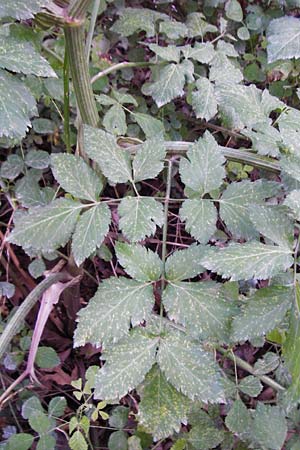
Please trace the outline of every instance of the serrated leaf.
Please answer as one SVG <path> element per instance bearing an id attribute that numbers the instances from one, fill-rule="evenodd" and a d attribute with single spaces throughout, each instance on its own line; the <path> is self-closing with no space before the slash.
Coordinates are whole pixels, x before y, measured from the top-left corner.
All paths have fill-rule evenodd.
<path id="1" fill-rule="evenodd" d="M 282 140 L 282 136 L 277 129 L 270 125 L 265 123 L 254 125 L 252 130 L 248 129 L 243 130 L 242 133 L 243 134 L 251 139 L 252 143 L 253 150 L 257 151 L 261 155 L 268 155 L 274 157 L 278 157 L 280 154 L 280 150 L 279 146 Z"/>
<path id="2" fill-rule="evenodd" d="M 87 155 L 96 162 L 98 163 L 104 175 L 113 183 L 124 183 L 132 179 L 130 156 L 126 151 L 121 149 L 118 145 L 115 137 L 112 135 L 102 130 L 86 125 L 84 125 L 84 144 Z"/>
<path id="3" fill-rule="evenodd" d="M 228 57 L 224 51 L 217 51 L 213 59 L 210 63 L 209 81 L 213 81 L 217 84 L 222 84 L 224 83 L 232 85 L 233 90 L 238 82 L 239 83 L 244 79 L 243 74 L 240 68 L 237 64 L 233 64 L 233 63 Z"/>
<path id="4" fill-rule="evenodd" d="M 29 416 L 28 421 L 32 429 L 40 434 L 45 434 L 43 433 L 49 432 L 50 429 L 53 424 L 52 420 L 49 419 L 47 415 L 41 412 L 40 413 L 32 414 Z"/>
<path id="5" fill-rule="evenodd" d="M 145 143 L 138 147 L 136 154 L 133 161 L 133 173 L 134 181 L 137 182 L 147 179 L 156 177 L 160 173 L 163 168 L 163 160 L 166 155 L 166 147 L 164 142 L 160 137 L 156 137 L 146 141 Z"/>
<path id="6" fill-rule="evenodd" d="M 201 262 L 208 269 L 218 273 L 224 278 L 229 278 L 233 281 L 243 280 L 248 280 L 254 278 L 263 279 L 267 279 L 277 274 L 286 270 L 292 265 L 293 261 L 292 255 L 290 251 L 284 247 L 268 245 L 265 245 L 259 242 L 252 241 L 244 244 L 232 243 L 226 248 L 212 249 L 211 253 L 205 256 Z"/>
<path id="7" fill-rule="evenodd" d="M 162 262 L 157 253 L 143 246 L 136 244 L 116 243 L 115 250 L 119 262 L 131 277 L 138 281 L 155 281 L 160 278 L 162 267 Z"/>
<path id="8" fill-rule="evenodd" d="M 35 100 L 31 93 L 19 79 L 5 71 L 0 70 L 0 136 L 15 138 L 19 140 L 24 137 L 31 123 L 29 118 L 38 114 Z"/>
<path id="9" fill-rule="evenodd" d="M 23 419 L 29 419 L 30 416 L 33 415 L 41 413 L 44 411 L 40 401 L 37 397 L 33 396 L 23 402 L 22 409 L 21 415 L 22 414 Z"/>
<path id="10" fill-rule="evenodd" d="M 176 40 L 187 35 L 187 28 L 185 24 L 174 20 L 163 20 L 165 21 L 159 23 L 159 31 L 160 33 L 164 33 L 166 34 L 168 38 Z"/>
<path id="11" fill-rule="evenodd" d="M 9 236 L 6 241 L 22 246 L 24 250 L 32 248 L 46 252 L 52 251 L 66 244 L 70 237 L 75 227 L 80 211 L 84 207 L 81 203 L 63 198 L 55 200 L 49 205 L 42 207 L 36 207 L 29 209 L 29 214 L 23 214 L 16 219 L 15 223 L 15 227 Z"/>
<path id="12" fill-rule="evenodd" d="M 202 38 L 204 37 L 206 33 L 214 33 L 218 32 L 218 31 L 217 27 L 211 24 L 206 22 L 204 14 L 198 12 L 194 12 L 187 15 L 186 25 L 188 29 L 188 33 L 189 37 L 195 37 L 199 36 Z"/>
<path id="13" fill-rule="evenodd" d="M 281 206 L 251 205 L 249 208 L 250 218 L 256 229 L 263 235 L 284 248 L 292 250 L 293 244 L 294 227 L 292 222 L 285 213 Z"/>
<path id="14" fill-rule="evenodd" d="M 183 63 L 178 64 L 172 63 L 168 65 L 160 68 L 156 74 L 155 79 L 153 83 L 143 85 L 142 91 L 146 95 L 151 95 L 154 100 L 159 108 L 168 103 L 176 97 L 180 97 L 184 95 L 184 91 L 185 79 L 189 76 L 189 72 L 187 70 L 187 66 Z"/>
<path id="15" fill-rule="evenodd" d="M 280 363 L 280 359 L 279 356 L 272 352 L 268 352 L 261 356 L 263 357 L 258 359 L 254 365 L 254 374 L 257 375 L 263 375 L 269 373 L 273 371 L 277 368 Z"/>
<path id="16" fill-rule="evenodd" d="M 282 59 L 298 58 L 300 55 L 300 22 L 299 18 L 289 16 L 285 16 L 280 18 L 271 20 L 267 30 L 267 37 L 268 45 L 267 43 L 268 61 L 270 63 Z"/>
<path id="17" fill-rule="evenodd" d="M 50 400 L 48 408 L 48 413 L 49 415 L 55 417 L 53 418 L 61 417 L 63 414 L 67 406 L 67 402 L 65 398 L 66 397 L 61 396 L 59 397 L 55 397 Z"/>
<path id="18" fill-rule="evenodd" d="M 192 427 L 192 430 L 188 433 L 187 438 L 188 443 L 191 444 L 192 448 L 199 450 L 209 450 L 214 448 L 218 446 L 223 440 L 225 435 L 223 430 L 220 430 L 213 426 L 207 426 L 197 425 Z"/>
<path id="19" fill-rule="evenodd" d="M 72 435 L 70 439 L 69 440 L 68 444 L 71 449 L 72 450 L 88 450 L 88 445 L 82 433 L 78 430 L 76 430 Z"/>
<path id="20" fill-rule="evenodd" d="M 289 326 L 286 338 L 283 344 L 282 349 L 283 356 L 287 367 L 292 377 L 292 384 L 290 388 L 290 391 L 294 400 L 298 403 L 299 402 L 300 388 L 299 374 L 300 372 L 300 354 L 299 350 L 300 346 L 300 321 L 299 317 L 300 299 L 300 290 L 298 281 L 294 287 L 294 304 L 292 309 L 290 313 L 289 322 Z"/>
<path id="21" fill-rule="evenodd" d="M 233 404 L 230 410 L 225 419 L 225 423 L 228 429 L 234 433 L 237 433 L 242 435 L 251 429 L 252 425 L 252 419 L 250 413 L 244 403 L 238 398 Z"/>
<path id="22" fill-rule="evenodd" d="M 0 17 L 10 17 L 14 18 L 18 20 L 22 20 L 26 19 L 33 18 L 36 13 L 40 11 L 43 6 L 47 6 L 49 4 L 49 0 L 31 0 L 24 2 L 24 0 L 7 0 L 2 2 L 0 6 Z"/>
<path id="23" fill-rule="evenodd" d="M 166 277 L 169 281 L 178 281 L 183 280 L 194 277 L 205 271 L 205 269 L 200 262 L 204 255 L 207 247 L 200 245 L 194 245 L 186 249 L 173 252 L 168 258 L 165 265 Z"/>
<path id="24" fill-rule="evenodd" d="M 121 429 L 123 429 L 126 425 L 128 421 L 129 409 L 129 408 L 123 406 L 119 406 L 115 408 L 114 408 L 109 418 L 109 425 L 114 428 Z"/>
<path id="25" fill-rule="evenodd" d="M 198 241 L 205 244 L 209 241 L 211 237 L 214 233 L 216 229 L 217 216 L 217 212 L 213 202 L 208 199 L 189 199 L 184 201 L 181 208 L 179 212 L 180 218 L 183 221 L 185 221 L 185 230 L 189 233 Z"/>
<path id="26" fill-rule="evenodd" d="M 277 406 L 270 406 L 259 402 L 257 405 L 254 415 L 253 428 L 253 435 L 258 443 L 263 447 L 274 450 L 281 450 L 283 446 L 288 431 L 287 426 L 286 420 L 283 411 Z"/>
<path id="27" fill-rule="evenodd" d="M 168 61 L 173 61 L 177 63 L 179 63 L 180 59 L 180 48 L 179 48 L 174 45 L 169 45 L 165 47 L 155 44 L 151 43 L 153 44 L 148 44 L 148 46 L 152 52 L 153 52 L 162 59 Z"/>
<path id="28" fill-rule="evenodd" d="M 103 343 L 105 345 L 112 342 L 116 342 L 128 334 L 130 324 L 136 326 L 149 317 L 154 304 L 153 289 L 151 283 L 144 283 L 122 277 L 118 278 L 111 277 L 103 281 L 99 286 L 95 295 L 90 301 L 87 307 L 79 311 L 78 316 L 78 325 L 74 337 L 74 344 L 76 347 L 84 345 L 89 342 L 98 347 Z"/>
<path id="29" fill-rule="evenodd" d="M 221 199 L 219 199 L 220 207 L 220 215 L 226 226 L 233 236 L 238 239 L 242 238 L 247 239 L 253 238 L 258 235 L 250 218 L 249 211 L 249 205 L 262 203 L 265 198 L 269 198 L 279 193 L 280 185 L 277 183 L 260 180 L 253 182 L 249 180 L 245 180 L 240 182 L 230 184 L 223 193 Z"/>
<path id="30" fill-rule="evenodd" d="M 97 198 L 103 187 L 102 181 L 92 169 L 87 164 L 82 158 L 71 154 L 61 153 L 59 154 L 55 154 L 51 156 L 53 174 L 55 178 L 65 191 L 71 194 L 75 197 L 82 199 L 89 200 L 93 202 L 97 200 Z"/>
<path id="31" fill-rule="evenodd" d="M 282 171 L 286 173 L 291 177 L 298 181 L 300 181 L 300 176 L 299 172 L 300 164 L 300 157 L 296 153 L 295 155 L 291 154 L 293 155 L 282 156 L 280 163 L 280 164 Z"/>
<path id="32" fill-rule="evenodd" d="M 96 377 L 95 390 L 94 397 L 106 400 L 120 398 L 122 397 L 142 382 L 145 376 L 149 371 L 154 363 L 159 338 L 150 338 L 145 335 L 142 330 L 137 329 L 131 332 L 128 338 L 108 349 L 102 354 L 101 359 L 106 361 L 105 365 L 100 369 Z"/>
<path id="33" fill-rule="evenodd" d="M 208 121 L 214 117 L 217 113 L 217 101 L 214 92 L 214 86 L 207 78 L 202 77 L 196 81 L 197 91 L 192 92 L 192 106 L 196 114 L 196 118 L 206 119 Z"/>
<path id="34" fill-rule="evenodd" d="M 147 375 L 143 384 L 138 391 L 141 397 L 138 416 L 139 424 L 143 426 L 145 430 L 152 434 L 155 441 L 165 438 L 180 430 L 181 423 L 187 423 L 187 413 L 189 404 L 189 400 L 172 386 L 166 379 L 163 373 L 155 365 Z"/>
<path id="35" fill-rule="evenodd" d="M 59 365 L 61 362 L 59 357 L 54 349 L 50 347 L 43 347 L 43 346 L 38 348 L 35 361 L 37 365 L 41 368 L 52 368 Z"/>
<path id="36" fill-rule="evenodd" d="M 35 437 L 27 433 L 18 433 L 13 435 L 8 439 L 8 443 L 7 450 L 28 450 L 30 449 L 32 445 Z"/>
<path id="37" fill-rule="evenodd" d="M 130 94 L 121 90 L 119 90 L 113 89 L 112 92 L 113 97 L 121 104 L 132 104 L 137 107 L 138 105 L 138 104 L 135 98 Z"/>
<path id="38" fill-rule="evenodd" d="M 106 112 L 103 118 L 103 126 L 105 127 L 106 131 L 116 136 L 125 135 L 127 130 L 126 116 L 124 111 L 121 105 L 117 104 L 115 104 Z"/>
<path id="39" fill-rule="evenodd" d="M 163 122 L 153 117 L 148 114 L 138 113 L 134 113 L 134 117 L 136 121 L 143 131 L 147 139 L 151 139 L 152 138 L 163 133 L 164 133 L 164 127 Z"/>
<path id="40" fill-rule="evenodd" d="M 238 385 L 239 390 L 243 392 L 245 394 L 252 397 L 256 397 L 260 394 L 263 389 L 263 385 L 257 377 L 251 375 L 242 379 Z"/>
<path id="41" fill-rule="evenodd" d="M 47 433 L 47 434 L 40 435 L 40 437 L 36 447 L 36 450 L 55 450 L 56 439 L 51 434 Z"/>
<path id="42" fill-rule="evenodd" d="M 215 55 L 214 45 L 209 42 L 202 43 L 196 42 L 193 48 L 189 45 L 187 45 L 180 47 L 180 48 L 183 54 L 186 59 L 192 59 L 197 61 L 203 64 L 208 64 L 212 60 Z"/>
<path id="43" fill-rule="evenodd" d="M 290 208 L 291 209 L 296 220 L 300 220 L 300 190 L 294 189 L 293 191 L 288 194 L 284 202 L 284 204 Z"/>
<path id="44" fill-rule="evenodd" d="M 108 205 L 104 203 L 101 203 L 92 207 L 87 211 L 82 214 L 77 223 L 76 226 L 72 241 L 72 250 L 76 264 L 80 266 L 85 259 L 91 256 L 91 254 L 99 248 L 108 232 L 111 221 L 111 213 Z"/>
<path id="45" fill-rule="evenodd" d="M 22 41 L 12 36 L 0 36 L 0 68 L 14 72 L 26 74 L 26 75 L 31 74 L 42 77 L 57 77 L 54 71 L 49 64 L 35 49 L 31 43 L 24 41 Z"/>
<path id="46" fill-rule="evenodd" d="M 211 134 L 206 131 L 202 138 L 192 145 L 187 152 L 187 158 L 181 158 L 180 163 L 180 175 L 183 183 L 190 188 L 202 195 L 216 189 L 220 186 L 225 175 L 225 170 L 223 166 L 225 159 L 222 154 L 217 143 Z"/>
<path id="47" fill-rule="evenodd" d="M 138 31 L 145 31 L 148 38 L 156 34 L 155 25 L 157 20 L 169 20 L 169 17 L 165 14 L 160 13 L 146 8 L 124 8 L 119 10 L 119 18 L 110 29 L 110 30 L 120 34 L 123 36 L 129 36 Z"/>
<path id="48" fill-rule="evenodd" d="M 194 283 L 182 282 L 169 282 L 163 293 L 162 300 L 170 319 L 187 327 L 189 333 L 195 337 L 199 337 L 203 340 L 216 337 L 220 340 L 225 339 L 228 332 L 229 320 L 236 310 L 229 302 L 225 301 L 220 292 L 220 288 L 215 282 L 198 282 Z"/>
<path id="49" fill-rule="evenodd" d="M 50 156 L 48 152 L 41 150 L 31 150 L 26 154 L 25 158 L 25 162 L 27 166 L 37 169 L 47 169 L 50 164 Z"/>
<path id="50" fill-rule="evenodd" d="M 241 314 L 234 317 L 232 328 L 233 328 L 233 335 L 232 337 L 234 341 L 241 341 L 250 340 L 256 337 L 262 336 L 274 329 L 281 323 L 287 311 L 291 306 L 293 298 L 292 297 L 292 288 L 281 286 L 273 286 L 260 289 L 249 299 L 245 303 L 242 308 Z"/>
<path id="51" fill-rule="evenodd" d="M 164 218 L 163 215 L 163 209 L 162 205 L 152 198 L 132 197 L 124 197 L 121 201 L 118 209 L 120 216 L 119 226 L 126 237 L 131 241 L 136 242 L 141 240 L 154 234 L 156 230 L 156 226 L 162 226 Z"/>
<path id="52" fill-rule="evenodd" d="M 24 163 L 23 159 L 19 156 L 15 154 L 11 154 L 13 155 L 8 155 L 7 160 L 2 163 L 1 165 L 0 172 L 0 176 L 7 179 L 12 180 L 19 176 L 22 172 L 24 169 Z"/>
<path id="53" fill-rule="evenodd" d="M 230 19 L 237 22 L 242 22 L 243 18 L 243 12 L 242 8 L 240 4 L 237 0 L 228 0 L 226 3 L 225 10 L 226 16 Z"/>
<path id="54" fill-rule="evenodd" d="M 108 449 L 111 450 L 128 450 L 127 435 L 124 431 L 115 431 L 109 436 L 108 445 Z"/>
<path id="55" fill-rule="evenodd" d="M 262 122 L 266 122 L 271 111 L 276 109 L 282 105 L 277 98 L 276 100 L 270 94 L 266 94 L 266 91 L 261 91 L 253 85 L 248 86 L 244 86 L 231 83 L 223 83 L 217 85 L 215 89 L 215 93 L 217 101 L 220 106 L 222 111 L 231 121 L 234 125 L 233 127 L 242 129 L 246 126 L 251 127 L 257 123 Z"/>
<path id="56" fill-rule="evenodd" d="M 202 349 L 200 345 L 181 335 L 172 334 L 165 337 L 161 342 L 157 356 L 158 363 L 166 378 L 175 388 L 193 400 L 198 399 L 204 402 L 218 403 L 224 401 L 224 394 L 219 369 L 212 355 Z"/>

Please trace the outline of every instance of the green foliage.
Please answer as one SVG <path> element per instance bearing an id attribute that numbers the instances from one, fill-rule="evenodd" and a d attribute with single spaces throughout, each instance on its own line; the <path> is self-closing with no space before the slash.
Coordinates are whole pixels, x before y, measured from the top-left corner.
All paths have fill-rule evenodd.
<path id="1" fill-rule="evenodd" d="M 53 44 L 53 51 L 48 52 L 51 65 L 41 56 L 39 39 L 50 35 L 32 31 L 31 39 L 24 39 L 29 31 L 6 23 L 7 18 L 28 19 L 49 2 L 29 0 L 25 6 L 16 0 L 0 6 L 4 24 L 0 31 L 0 138 L 21 140 L 31 125 L 30 118 L 42 110 L 45 122 L 37 122 L 21 147 L 7 157 L 1 167 L 1 188 L 15 210 L 12 232 L 8 233 L 5 242 L 21 246 L 34 259 L 28 268 L 32 276 L 41 276 L 46 268 L 42 258 L 58 250 L 80 268 L 91 257 L 94 263 L 84 265 L 85 276 L 95 269 L 98 281 L 85 307 L 78 312 L 74 348 L 90 344 L 101 349 L 100 366 L 90 367 L 82 377 L 72 382 L 74 398 L 81 404 L 69 421 L 69 447 L 75 450 L 91 448 L 90 429 L 94 421 L 98 429 L 108 418 L 111 431 L 106 444 L 110 450 L 141 450 L 150 447 L 148 432 L 155 441 L 174 438 L 173 450 L 199 450 L 245 448 L 278 450 L 296 446 L 286 440 L 289 432 L 296 434 L 290 418 L 296 416 L 300 396 L 298 250 L 298 232 L 300 216 L 300 129 L 299 92 L 294 90 L 299 76 L 299 18 L 282 14 L 300 2 L 252 2 L 245 8 L 236 0 L 206 0 L 202 7 L 190 0 L 174 5 L 158 1 L 153 9 L 124 7 L 118 2 L 106 2 L 100 36 L 94 36 L 90 69 L 93 74 L 109 67 L 110 78 L 102 75 L 94 85 L 101 129 L 84 122 L 78 144 L 81 157 L 57 149 L 56 134 L 62 128 L 58 118 L 58 89 L 37 78 L 61 75 L 61 43 Z M 55 418 L 63 415 L 66 403 L 61 396 L 50 400 L 47 413 L 36 396 L 23 402 L 22 414 L 35 434 L 38 449 L 55 447 Z M 233 354 L 235 345 L 241 345 L 241 356 L 246 340 L 262 350 L 253 367 Z M 53 349 L 40 347 L 35 363 L 42 368 L 55 367 L 60 361 Z M 6 448 L 31 448 L 33 435 L 21 432 L 7 439 Z M 267 386 L 281 391 L 274 407 L 251 398 L 268 398 Z M 279 334 L 283 349 L 263 347 L 265 340 L 272 341 L 270 332 Z M 2 281 L 0 291 L 9 299 L 15 291 Z M 116 62 L 108 62 L 98 55 L 107 53 Z M 123 406 L 105 408 L 121 400 Z M 71 132 L 76 118 L 71 110 Z M 233 361 L 230 367 L 220 355 Z M 106 42 L 107 33 L 115 53 Z M 106 277 L 111 268 L 116 276 Z M 133 414 L 139 426 L 134 429 Z M 252 375 L 236 370 L 238 366 Z"/>

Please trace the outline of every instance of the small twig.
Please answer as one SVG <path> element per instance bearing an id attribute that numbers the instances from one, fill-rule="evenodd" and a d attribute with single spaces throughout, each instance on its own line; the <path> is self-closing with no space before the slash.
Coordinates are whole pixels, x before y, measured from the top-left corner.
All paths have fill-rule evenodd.
<path id="1" fill-rule="evenodd" d="M 116 71 L 128 68 L 143 67 L 149 67 L 155 65 L 157 65 L 157 63 L 149 62 L 122 62 L 111 66 L 95 75 L 91 78 L 91 84 L 95 83 L 98 80 L 107 75 Z"/>

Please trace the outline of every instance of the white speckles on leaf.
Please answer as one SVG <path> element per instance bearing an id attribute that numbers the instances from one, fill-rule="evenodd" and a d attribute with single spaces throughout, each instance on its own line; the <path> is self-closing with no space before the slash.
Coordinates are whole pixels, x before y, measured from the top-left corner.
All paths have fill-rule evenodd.
<path id="1" fill-rule="evenodd" d="M 120 263 L 131 277 L 139 281 L 154 281 L 159 279 L 161 274 L 162 266 L 162 262 L 157 253 L 140 245 L 136 244 L 117 243 L 115 248 L 118 260 Z"/>
<path id="2" fill-rule="evenodd" d="M 208 199 L 189 199 L 184 201 L 181 208 L 179 212 L 181 220 L 185 221 L 185 227 L 186 231 L 190 233 L 195 239 L 202 243 L 207 243 L 216 230 L 217 212 L 213 202 Z"/>

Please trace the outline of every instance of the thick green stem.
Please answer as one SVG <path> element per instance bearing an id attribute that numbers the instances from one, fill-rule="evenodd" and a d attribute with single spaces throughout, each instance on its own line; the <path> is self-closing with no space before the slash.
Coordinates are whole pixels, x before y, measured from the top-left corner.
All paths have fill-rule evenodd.
<path id="1" fill-rule="evenodd" d="M 65 49 L 64 63 L 63 70 L 64 95 L 64 139 L 66 147 L 67 153 L 71 153 L 70 132 L 70 113 L 69 90 L 69 61 L 67 49 L 66 47 Z"/>
<path id="2" fill-rule="evenodd" d="M 83 19 L 85 16 L 88 8 L 91 2 L 91 0 L 73 0 L 70 5 L 68 9 L 68 16 L 75 19 Z"/>
<path id="3" fill-rule="evenodd" d="M 85 47 L 84 24 L 77 27 L 65 27 L 65 38 L 73 84 L 78 107 L 83 123 L 96 127 L 97 127 L 99 120 L 96 104 L 91 86 L 88 65 L 86 59 Z"/>

